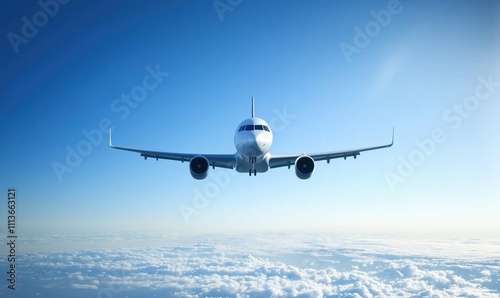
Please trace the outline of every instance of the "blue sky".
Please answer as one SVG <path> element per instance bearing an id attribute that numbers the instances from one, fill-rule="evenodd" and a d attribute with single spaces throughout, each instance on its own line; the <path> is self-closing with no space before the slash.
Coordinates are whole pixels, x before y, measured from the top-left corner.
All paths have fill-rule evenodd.
<path id="1" fill-rule="evenodd" d="M 0 115 L 2 138 L 0 166 L 0 188 L 16 187 L 18 194 L 19 232 L 28 235 L 96 233 L 106 231 L 175 231 L 181 234 L 224 232 L 306 231 L 383 232 L 429 236 L 497 237 L 499 233 L 500 189 L 496 181 L 500 168 L 499 148 L 500 68 L 500 7 L 496 1 L 439 1 L 391 1 L 331 1 L 305 2 L 243 1 L 223 12 L 210 1 L 109 1 L 71 2 L 58 5 L 58 11 L 25 42 L 14 45 L 11 33 L 22 36 L 25 16 L 30 23 L 42 8 L 38 3 L 10 1 L 2 3 L 0 88 L 4 93 Z M 98 136 L 88 153 L 70 171 L 58 176 L 52 167 L 55 162 L 64 164 L 69 148 L 74 150 L 87 139 L 82 131 L 96 131 L 103 120 L 112 122 L 114 144 L 155 150 L 204 153 L 234 153 L 233 133 L 240 121 L 250 116 L 250 96 L 256 97 L 256 114 L 276 125 L 272 153 L 321 152 L 389 143 L 392 127 L 396 126 L 396 142 L 393 148 L 361 154 L 357 160 L 318 162 L 311 180 L 299 181 L 292 170 L 277 169 L 256 177 L 219 170 L 210 172 L 228 180 L 222 183 L 212 176 L 200 182 L 191 178 L 187 164 L 165 161 L 144 160 L 136 154 L 112 150 L 107 145 L 107 131 Z M 150 68 L 166 74 L 126 113 L 117 111 L 116 100 L 142 86 Z M 342 42 L 356 47 L 357 30 L 373 30 L 364 45 L 348 58 L 341 48 Z M 187 222 L 178 207 L 192 205 L 199 191 L 207 200 Z M 443 135 L 427 155 L 415 144 L 431 138 L 436 129 Z M 413 159 L 418 165 L 402 175 L 399 169 L 403 161 Z M 384 25 L 375 23 L 382 10 L 391 17 Z M 454 110 L 456 103 L 470 107 L 462 115 Z M 485 100 L 473 99 L 478 89 Z M 494 82 L 485 87 L 483 80 Z"/>

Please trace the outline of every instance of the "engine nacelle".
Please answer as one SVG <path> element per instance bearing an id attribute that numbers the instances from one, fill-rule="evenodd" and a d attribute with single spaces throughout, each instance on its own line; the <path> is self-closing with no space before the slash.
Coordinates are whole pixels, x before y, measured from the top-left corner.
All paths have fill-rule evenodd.
<path id="1" fill-rule="evenodd" d="M 315 166 L 315 164 L 314 159 L 309 156 L 305 155 L 301 155 L 296 159 L 295 164 L 295 171 L 298 178 L 302 179 L 306 179 L 310 178 L 314 170 Z"/>
<path id="2" fill-rule="evenodd" d="M 208 159 L 203 156 L 194 156 L 190 161 L 189 168 L 190 166 L 190 172 L 193 178 L 200 180 L 204 179 L 208 176 L 209 163 Z"/>

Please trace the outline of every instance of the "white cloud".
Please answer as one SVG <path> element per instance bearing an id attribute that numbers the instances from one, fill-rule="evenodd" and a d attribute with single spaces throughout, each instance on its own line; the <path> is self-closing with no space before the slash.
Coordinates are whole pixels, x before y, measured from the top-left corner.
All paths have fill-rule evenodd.
<path id="1" fill-rule="evenodd" d="M 59 253 L 41 253 L 24 255 L 19 261 L 21 271 L 32 277 L 32 285 L 39 285 L 57 292 L 60 288 L 69 288 L 75 291 L 85 291 L 86 295 L 108 297 L 102 293 L 122 293 L 125 297 L 129 291 L 139 292 L 146 296 L 160 295 L 167 297 L 194 297 L 217 296 L 244 297 L 401 297 L 499 297 L 500 255 L 499 242 L 476 242 L 472 244 L 459 241 L 437 242 L 390 240 L 357 240 L 330 238 L 319 235 L 309 236 L 285 235 L 266 236 L 259 235 L 206 237 L 193 239 L 178 239 L 163 246 L 132 249 L 98 249 Z M 33 293 L 40 290 L 35 287 Z"/>
<path id="2" fill-rule="evenodd" d="M 78 289 L 83 289 L 98 290 L 98 287 L 94 285 L 84 284 L 71 284 L 71 288 Z"/>

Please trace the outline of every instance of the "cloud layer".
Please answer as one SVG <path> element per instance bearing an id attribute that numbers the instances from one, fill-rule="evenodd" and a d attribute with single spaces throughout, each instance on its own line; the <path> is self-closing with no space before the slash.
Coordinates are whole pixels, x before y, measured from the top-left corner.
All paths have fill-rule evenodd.
<path id="1" fill-rule="evenodd" d="M 373 240 L 340 239 L 335 237 L 318 235 L 313 236 L 281 235 L 269 235 L 225 236 L 170 240 L 165 245 L 152 247 L 96 249 L 54 253 L 35 253 L 24 255 L 18 260 L 19 272 L 16 294 L 43 297 L 137 297 L 276 297 L 499 297 L 500 283 L 500 243 L 481 241 L 410 241 L 377 239 Z M 0 264 L 5 269 L 7 265 L 3 260 Z"/>

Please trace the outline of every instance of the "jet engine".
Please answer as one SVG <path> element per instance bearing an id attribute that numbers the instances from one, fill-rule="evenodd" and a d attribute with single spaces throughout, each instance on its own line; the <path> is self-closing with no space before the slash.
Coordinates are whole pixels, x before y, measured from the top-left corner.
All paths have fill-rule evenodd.
<path id="1" fill-rule="evenodd" d="M 310 178 L 312 173 L 313 173 L 315 165 L 314 159 L 309 156 L 305 155 L 301 155 L 296 159 L 295 164 L 295 171 L 298 178 L 302 179 L 306 179 Z"/>
<path id="2" fill-rule="evenodd" d="M 193 178 L 199 180 L 205 179 L 208 175 L 209 163 L 208 159 L 203 156 L 194 156 L 190 161 L 189 168 L 190 166 L 190 172 Z"/>

